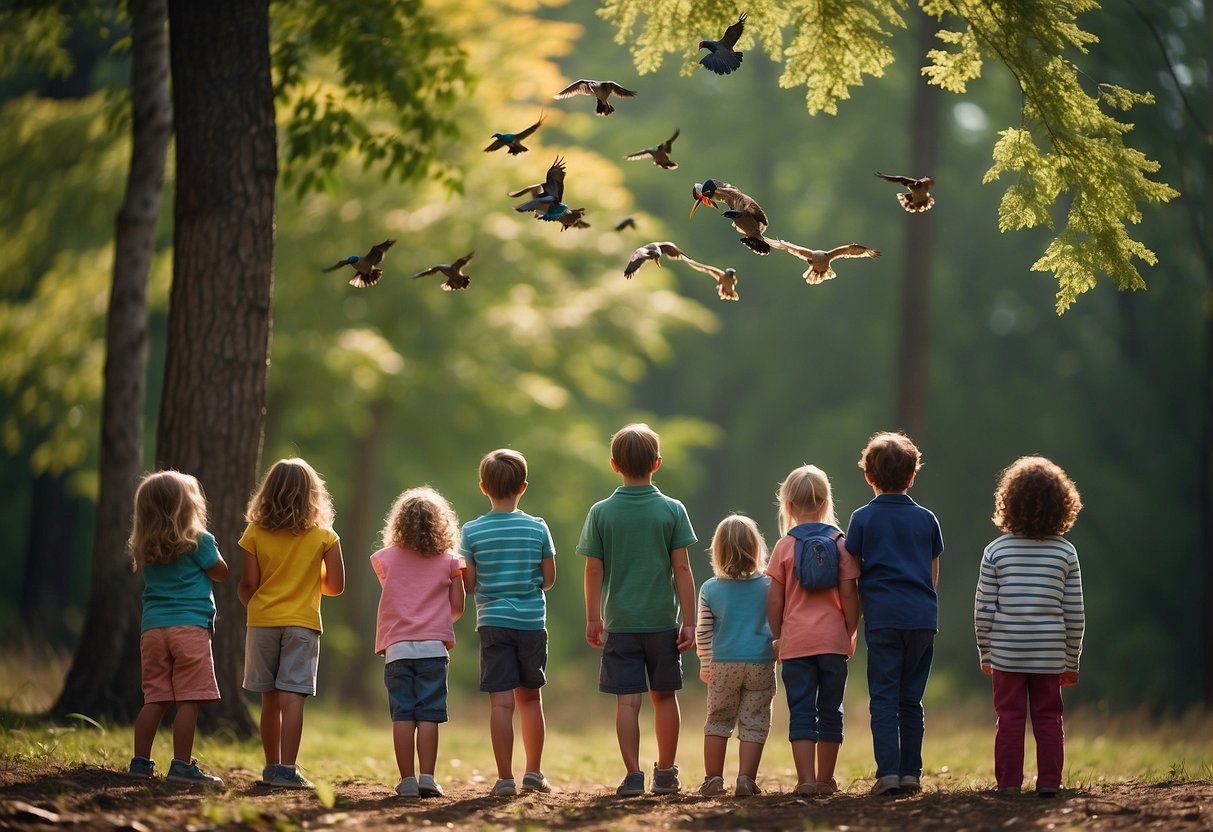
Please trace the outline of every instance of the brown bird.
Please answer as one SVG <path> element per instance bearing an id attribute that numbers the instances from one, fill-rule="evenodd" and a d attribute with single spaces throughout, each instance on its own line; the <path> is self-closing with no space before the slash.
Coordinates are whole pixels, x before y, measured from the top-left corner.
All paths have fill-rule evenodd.
<path id="1" fill-rule="evenodd" d="M 472 251 L 450 264 L 437 264 L 411 276 L 415 279 L 437 273 L 445 274 L 446 278 L 442 285 L 443 292 L 458 291 L 466 289 L 470 282 L 470 276 L 464 274 L 462 270 L 472 258 L 476 252 Z"/>
<path id="2" fill-rule="evenodd" d="M 583 207 L 569 210 L 556 219 L 562 225 L 561 232 L 569 228 L 573 228 L 582 229 L 591 227 L 591 223 L 585 222 L 583 218 L 587 210 Z"/>
<path id="3" fill-rule="evenodd" d="M 607 102 L 608 97 L 612 94 L 626 98 L 635 96 L 637 92 L 625 88 L 612 81 L 602 81 L 582 79 L 571 84 L 553 96 L 556 99 L 563 99 L 582 94 L 595 96 L 596 100 L 596 113 L 607 117 L 616 110 Z"/>
<path id="4" fill-rule="evenodd" d="M 935 201 L 929 192 L 930 188 L 935 184 L 933 178 L 928 177 L 916 178 L 902 176 L 886 175 L 877 171 L 876 176 L 882 179 L 902 185 L 908 188 L 908 193 L 897 193 L 897 198 L 907 212 L 924 212 L 928 210 L 934 205 Z"/>
<path id="5" fill-rule="evenodd" d="M 768 225 L 768 218 L 761 206 L 753 199 L 730 184 L 707 178 L 703 183 L 694 183 L 693 188 L 693 197 L 695 201 L 691 210 L 692 217 L 699 204 L 713 206 L 718 202 L 724 202 L 730 208 L 723 215 L 733 221 L 733 227 L 743 235 L 740 241 L 757 254 L 766 255 L 770 253 L 770 246 L 763 235 Z"/>
<path id="6" fill-rule="evenodd" d="M 628 228 L 636 228 L 636 223 L 635 218 L 629 215 L 622 218 L 618 221 L 614 227 L 614 230 L 618 232 Z"/>
<path id="7" fill-rule="evenodd" d="M 684 256 L 683 260 L 692 268 L 709 275 L 714 279 L 717 285 L 717 292 L 720 299 L 736 301 L 740 299 L 736 289 L 737 278 L 736 271 L 732 268 L 720 269 L 714 266 L 698 262 Z"/>
<path id="8" fill-rule="evenodd" d="M 491 133 L 494 138 L 492 143 L 484 149 L 485 153 L 494 151 L 507 146 L 509 155 L 516 155 L 529 151 L 521 142 L 535 132 L 544 121 L 545 115 L 541 112 L 539 119 L 535 124 L 518 133 Z"/>
<path id="9" fill-rule="evenodd" d="M 669 157 L 673 143 L 680 134 L 680 129 L 676 129 L 675 133 L 668 139 L 660 145 L 648 148 L 625 156 L 625 160 L 640 160 L 647 156 L 652 157 L 654 164 L 664 169 L 677 169 L 679 165 Z"/>
<path id="10" fill-rule="evenodd" d="M 358 288 L 364 288 L 375 284 L 382 277 L 383 273 L 379 266 L 386 252 L 395 243 L 395 239 L 388 239 L 374 246 L 363 256 L 352 255 L 322 270 L 327 273 L 336 270 L 348 265 L 354 267 L 354 275 L 348 280 L 349 284 Z"/>
<path id="11" fill-rule="evenodd" d="M 837 247 L 830 250 L 815 250 L 795 245 L 784 240 L 767 239 L 771 246 L 785 251 L 808 262 L 809 266 L 802 276 L 810 284 L 816 284 L 835 277 L 836 275 L 831 266 L 831 261 L 836 258 L 880 257 L 880 251 L 870 247 L 858 244 L 851 244 Z"/>
<path id="12" fill-rule="evenodd" d="M 653 261 L 660 268 L 660 259 L 663 255 L 673 260 L 679 260 L 686 259 L 686 255 L 672 242 L 665 241 L 663 242 L 650 242 L 636 249 L 631 256 L 624 270 L 625 277 L 630 278 L 646 261 Z"/>

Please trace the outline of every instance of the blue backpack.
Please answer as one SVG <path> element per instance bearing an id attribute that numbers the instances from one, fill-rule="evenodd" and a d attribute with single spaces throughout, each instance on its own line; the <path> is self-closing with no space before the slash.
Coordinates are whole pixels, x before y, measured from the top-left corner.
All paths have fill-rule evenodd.
<path id="1" fill-rule="evenodd" d="M 808 522 L 796 526 L 787 532 L 795 539 L 795 555 L 794 562 L 796 575 L 801 586 L 807 590 L 819 590 L 837 588 L 839 581 L 839 557 L 837 541 L 844 533 L 833 525 L 817 522 Z"/>

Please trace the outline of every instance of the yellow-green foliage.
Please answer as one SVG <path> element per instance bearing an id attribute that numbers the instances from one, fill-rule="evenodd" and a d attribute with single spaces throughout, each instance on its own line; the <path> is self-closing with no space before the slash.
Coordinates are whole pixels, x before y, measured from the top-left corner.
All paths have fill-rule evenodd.
<path id="1" fill-rule="evenodd" d="M 1155 264 L 1155 254 L 1126 233 L 1126 222 L 1139 223 L 1142 203 L 1166 202 L 1178 194 L 1168 185 L 1148 179 L 1160 166 L 1123 142 L 1132 125 L 1118 121 L 1103 110 L 1153 103 L 1153 97 L 1103 83 L 1090 93 L 1080 83 L 1079 69 L 1068 53 L 1085 54 L 1095 37 L 1078 26 L 1077 15 L 1100 8 L 1094 0 L 919 0 L 923 11 L 946 25 L 936 35 L 947 48 L 929 51 L 922 74 L 943 90 L 959 93 L 982 74 L 984 54 L 991 54 L 1014 74 L 1023 96 L 1020 126 L 1002 131 L 985 182 L 1007 173 L 1019 174 L 1005 194 L 998 214 L 1002 231 L 1043 225 L 1053 230 L 1055 205 L 1064 194 L 1070 197 L 1063 228 L 1032 268 L 1053 273 L 1058 282 L 1057 312 L 1063 312 L 1104 273 L 1122 290 L 1146 287 L 1134 261 Z M 893 59 L 890 28 L 906 28 L 907 3 L 897 0 L 757 0 L 746 4 L 749 16 L 739 49 L 760 43 L 773 60 L 787 59 L 780 87 L 805 86 L 808 113 L 837 113 L 837 104 L 868 76 L 880 77 Z M 695 46 L 701 37 L 716 38 L 736 19 L 736 4 L 729 0 L 689 3 L 678 0 L 605 0 L 599 14 L 617 27 L 617 42 L 630 45 L 640 73 L 658 70 L 665 52 L 684 53 L 683 74 L 694 71 Z M 791 25 L 791 43 L 783 45 L 783 27 Z"/>

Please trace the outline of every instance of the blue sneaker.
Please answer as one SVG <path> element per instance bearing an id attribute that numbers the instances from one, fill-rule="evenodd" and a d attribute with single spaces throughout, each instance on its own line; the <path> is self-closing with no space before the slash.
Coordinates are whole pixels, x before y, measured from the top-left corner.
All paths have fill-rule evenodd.
<path id="1" fill-rule="evenodd" d="M 296 765 L 287 765 L 279 764 L 274 767 L 273 775 L 268 783 L 271 787 L 297 789 L 314 789 L 314 784 L 298 773 Z"/>
<path id="2" fill-rule="evenodd" d="M 197 760 L 192 758 L 188 763 L 174 758 L 171 763 L 166 779 L 172 782 L 194 785 L 200 785 L 211 788 L 222 788 L 224 784 L 222 779 L 217 776 L 206 774 L 197 764 Z"/>
<path id="3" fill-rule="evenodd" d="M 148 758 L 137 756 L 133 756 L 125 774 L 130 777 L 142 779 L 152 779 L 155 775 L 155 762 Z"/>
<path id="4" fill-rule="evenodd" d="M 626 797 L 642 796 L 645 792 L 645 776 L 643 771 L 636 771 L 628 773 L 615 792 L 617 796 Z"/>

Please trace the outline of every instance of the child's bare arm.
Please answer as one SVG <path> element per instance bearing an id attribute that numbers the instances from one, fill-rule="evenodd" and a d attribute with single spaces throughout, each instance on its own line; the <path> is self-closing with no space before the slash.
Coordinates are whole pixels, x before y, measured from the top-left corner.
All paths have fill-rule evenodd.
<path id="1" fill-rule="evenodd" d="M 679 651 L 684 652 L 695 646 L 695 632 L 696 600 L 694 581 L 687 548 L 683 547 L 671 551 L 670 555 L 675 587 L 682 614 L 682 623 L 679 632 L 677 644 Z"/>
<path id="2" fill-rule="evenodd" d="M 465 610 L 465 584 L 463 579 L 454 578 L 451 580 L 449 596 L 452 616 L 452 621 L 457 621 L 462 615 Z"/>
<path id="3" fill-rule="evenodd" d="M 601 609 L 601 595 L 603 579 L 603 563 L 601 559 L 593 557 L 585 557 L 584 593 L 586 608 L 586 637 L 587 643 L 594 647 L 602 647 L 603 623 Z"/>
<path id="4" fill-rule="evenodd" d="M 939 579 L 939 558 L 937 556 L 932 559 L 932 586 L 937 588 Z"/>
<path id="5" fill-rule="evenodd" d="M 860 611 L 860 603 L 856 579 L 839 581 L 839 592 L 847 633 L 853 639 L 856 635 Z"/>
<path id="6" fill-rule="evenodd" d="M 243 566 L 241 580 L 237 589 L 237 595 L 242 604 L 247 606 L 251 598 L 260 585 L 260 571 L 256 556 L 246 550 L 243 550 Z"/>
<path id="7" fill-rule="evenodd" d="M 345 571 L 340 542 L 338 541 L 324 553 L 322 563 L 323 567 L 321 582 L 321 591 L 323 595 L 334 596 L 343 594 L 345 583 Z"/>
<path id="8" fill-rule="evenodd" d="M 556 576 L 556 572 L 555 557 L 544 557 L 540 562 L 543 581 L 541 589 L 545 591 L 551 589 L 555 582 Z"/>
<path id="9" fill-rule="evenodd" d="M 778 656 L 778 643 L 781 637 L 783 612 L 785 603 L 784 598 L 784 584 L 772 577 L 768 592 L 766 608 L 768 623 L 776 653 Z"/>
<path id="10" fill-rule="evenodd" d="M 465 594 L 475 594 L 476 567 L 468 560 L 462 574 L 462 584 Z"/>
<path id="11" fill-rule="evenodd" d="M 221 555 L 218 555 L 216 563 L 204 571 L 213 582 L 221 582 L 225 581 L 229 573 L 229 569 L 228 565 Z"/>

